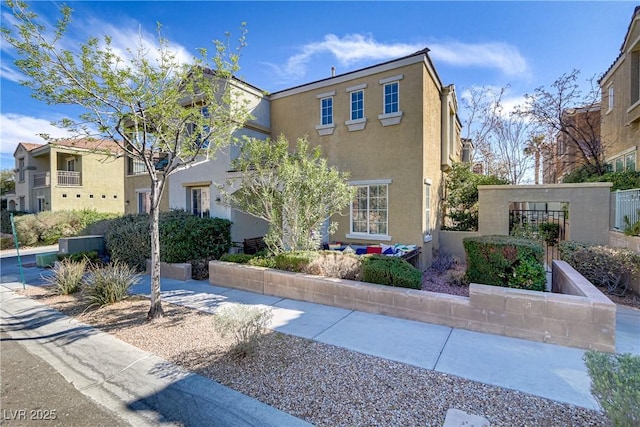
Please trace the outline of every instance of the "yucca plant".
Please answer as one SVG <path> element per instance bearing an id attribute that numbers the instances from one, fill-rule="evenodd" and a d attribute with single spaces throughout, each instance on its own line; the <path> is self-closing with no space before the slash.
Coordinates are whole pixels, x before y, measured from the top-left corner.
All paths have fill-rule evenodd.
<path id="1" fill-rule="evenodd" d="M 91 306 L 97 306 L 101 307 L 110 304 L 123 300 L 127 295 L 128 289 L 139 281 L 139 277 L 134 269 L 123 263 L 119 262 L 115 262 L 104 267 L 94 269 L 85 279 L 87 294 Z"/>
<path id="2" fill-rule="evenodd" d="M 67 295 L 75 293 L 81 289 L 82 281 L 86 271 L 88 263 L 88 259 L 84 258 L 78 261 L 74 261 L 70 259 L 64 259 L 56 263 L 52 269 L 53 273 L 52 275 L 44 277 L 44 281 L 48 284 L 54 286 L 57 294 L 62 295 Z"/>

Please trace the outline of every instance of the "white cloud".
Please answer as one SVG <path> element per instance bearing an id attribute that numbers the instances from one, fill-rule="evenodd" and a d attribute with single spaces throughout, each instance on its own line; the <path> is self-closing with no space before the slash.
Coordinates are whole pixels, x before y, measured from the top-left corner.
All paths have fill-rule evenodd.
<path id="1" fill-rule="evenodd" d="M 289 58 L 284 65 L 268 64 L 280 77 L 288 79 L 301 79 L 306 74 L 307 66 L 314 56 L 327 53 L 331 54 L 337 60 L 339 65 L 348 66 L 361 61 L 370 60 L 380 61 L 405 56 L 424 48 L 424 45 L 396 43 L 392 44 L 379 43 L 370 35 L 355 34 L 347 35 L 341 38 L 333 34 L 327 34 L 322 41 L 309 43 L 301 47 L 301 52 Z"/>
<path id="2" fill-rule="evenodd" d="M 447 43 L 434 43 L 429 45 L 430 51 L 430 55 L 435 61 L 449 64 L 453 66 L 468 67 L 494 68 L 499 70 L 506 75 L 511 76 L 528 75 L 529 68 L 526 60 L 515 46 L 500 42 L 472 44 L 474 43 L 451 42 Z"/>
<path id="3" fill-rule="evenodd" d="M 14 82 L 19 82 L 27 77 L 16 69 L 10 67 L 3 63 L 0 67 L 0 78 L 8 80 Z"/>
<path id="4" fill-rule="evenodd" d="M 40 143 L 47 142 L 38 134 L 48 134 L 53 138 L 69 137 L 70 135 L 66 130 L 58 128 L 52 125 L 51 122 L 60 119 L 60 117 L 40 118 L 10 113 L 2 113 L 0 116 L 0 141 L 2 141 L 1 151 L 3 160 L 8 154 L 11 158 L 19 142 Z"/>

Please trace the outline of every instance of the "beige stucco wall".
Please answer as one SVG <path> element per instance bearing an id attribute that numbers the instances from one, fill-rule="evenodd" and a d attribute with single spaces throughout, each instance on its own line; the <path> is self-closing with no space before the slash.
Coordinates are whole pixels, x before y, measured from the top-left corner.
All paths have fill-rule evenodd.
<path id="1" fill-rule="evenodd" d="M 479 186 L 479 235 L 509 235 L 509 202 L 569 202 L 570 240 L 606 244 L 609 239 L 609 226 L 610 192 L 611 183 L 583 183 L 579 184 L 556 184 L 513 186 L 499 185 Z"/>
<path id="2" fill-rule="evenodd" d="M 390 180 L 388 187 L 388 233 L 392 243 L 414 244 L 422 246 L 425 232 L 425 179 L 430 180 L 432 191 L 432 228 L 436 230 L 442 177 L 440 170 L 440 149 L 441 137 L 440 88 L 439 83 L 429 70 L 424 61 L 363 75 L 356 75 L 351 79 L 320 87 L 310 85 L 308 89 L 298 90 L 291 94 L 274 96 L 271 101 L 273 136 L 284 134 L 294 147 L 297 138 L 307 136 L 312 146 L 319 145 L 329 164 L 341 170 L 350 172 L 352 181 Z M 404 113 L 398 125 L 383 126 L 378 118 L 383 109 L 383 86 L 379 80 L 399 75 L 403 75 L 399 85 L 400 110 Z M 345 123 L 350 117 L 350 94 L 346 89 L 357 85 L 364 85 L 364 115 L 367 120 L 365 129 L 350 132 Z M 320 122 L 320 101 L 317 95 L 334 91 L 333 101 L 335 129 L 331 135 L 320 136 L 315 128 Z M 338 222 L 338 230 L 329 240 L 373 244 L 381 241 L 349 238 L 350 228 L 349 208 L 331 220 Z"/>
<path id="3" fill-rule="evenodd" d="M 141 174 L 139 175 L 129 175 L 124 177 L 125 205 L 125 214 L 138 214 L 137 196 L 137 190 L 150 189 L 151 185 L 150 179 L 147 174 Z M 169 211 L 169 206 L 168 185 L 166 185 L 165 190 L 160 201 L 160 211 Z"/>
<path id="4" fill-rule="evenodd" d="M 608 245 L 614 247 L 619 248 L 623 248 L 632 250 L 640 254 L 640 237 L 636 236 L 627 236 L 620 232 L 616 231 L 609 231 L 609 240 Z M 631 278 L 631 283 L 633 291 L 638 295 L 640 295 L 640 275 Z"/>
<path id="5" fill-rule="evenodd" d="M 640 48 L 640 18 L 633 18 L 630 29 L 625 41 L 624 50 L 619 58 L 601 80 L 600 85 L 602 92 L 602 109 L 601 136 L 606 158 L 609 162 L 620 154 L 636 150 L 636 170 L 640 170 L 638 154 L 640 150 L 640 102 L 635 102 L 632 107 L 630 82 L 632 77 L 631 56 L 631 51 Z M 612 85 L 614 92 L 614 107 L 609 110 L 609 89 Z"/>

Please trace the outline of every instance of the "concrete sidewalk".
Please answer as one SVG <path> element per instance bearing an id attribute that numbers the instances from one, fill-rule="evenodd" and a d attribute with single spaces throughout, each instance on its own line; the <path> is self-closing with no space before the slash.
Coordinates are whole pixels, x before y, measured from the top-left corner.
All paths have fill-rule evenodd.
<path id="1" fill-rule="evenodd" d="M 68 317 L 29 298 L 18 295 L 9 289 L 21 287 L 21 283 L 5 283 L 0 288 L 0 321 L 3 345 L 18 343 L 34 356 L 46 362 L 53 370 L 33 369 L 34 381 L 42 375 L 58 373 L 79 392 L 104 408 L 107 416 L 116 416 L 122 420 L 111 425 L 156 426 L 160 425 L 255 426 L 304 426 L 309 424 L 267 405 L 208 379 L 189 372 L 156 356 L 123 342 L 110 335 Z M 29 418 L 21 419 L 18 411 L 25 410 L 28 418 L 31 410 L 44 409 L 57 412 L 58 421 L 69 404 L 64 407 L 33 407 L 33 399 L 19 407 L 2 409 L 15 411 L 19 425 Z M 80 425 L 91 425 L 92 415 L 87 413 Z"/>
<path id="2" fill-rule="evenodd" d="M 280 332 L 302 337 L 364 353 L 478 381 L 592 409 L 599 409 L 590 392 L 590 381 L 583 358 L 585 350 L 476 332 L 310 303 L 259 294 L 212 285 L 205 281 L 180 281 L 162 278 L 161 283 L 163 301 L 211 313 L 223 304 L 234 303 L 253 304 L 272 308 L 274 313 L 271 328 Z M 640 310 L 619 306 L 617 318 L 617 352 L 628 352 L 640 355 Z M 132 293 L 146 295 L 150 293 L 150 276 L 142 276 L 142 282 L 131 289 Z"/>

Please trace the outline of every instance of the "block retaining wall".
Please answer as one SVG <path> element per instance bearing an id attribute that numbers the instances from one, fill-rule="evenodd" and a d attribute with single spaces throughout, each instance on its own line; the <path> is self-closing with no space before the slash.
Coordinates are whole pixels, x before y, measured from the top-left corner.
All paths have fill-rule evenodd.
<path id="1" fill-rule="evenodd" d="M 553 262 L 554 279 L 561 282 L 561 289 L 570 289 L 571 294 L 546 293 L 476 284 L 470 284 L 470 296 L 466 297 L 316 276 L 211 260 L 209 264 L 209 280 L 212 284 L 285 298 L 300 300 L 355 310 L 438 324 L 452 327 L 568 346 L 610 352 L 615 352 L 615 304 L 590 283 L 564 262 Z"/>

